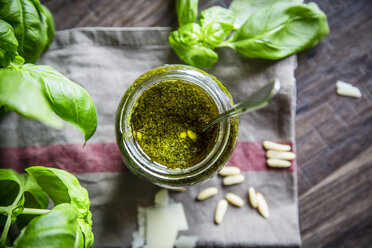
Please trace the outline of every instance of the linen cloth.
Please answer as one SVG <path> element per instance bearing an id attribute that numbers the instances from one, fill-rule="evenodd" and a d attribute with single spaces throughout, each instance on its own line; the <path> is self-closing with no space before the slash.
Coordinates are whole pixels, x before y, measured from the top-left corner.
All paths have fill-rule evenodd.
<path id="1" fill-rule="evenodd" d="M 168 44 L 169 28 L 79 28 L 70 30 L 58 31 L 49 49 L 37 63 L 50 65 L 67 77 L 83 86 L 90 94 L 96 106 L 98 114 L 98 127 L 96 133 L 83 149 L 83 135 L 66 123 L 60 131 L 50 128 L 34 120 L 23 118 L 12 112 L 0 119 L 0 168 L 12 168 L 20 172 L 32 165 L 50 166 L 67 170 L 75 174 L 89 193 L 93 217 L 94 247 L 131 247 L 132 233 L 137 230 L 137 206 L 152 206 L 154 195 L 160 188 L 137 178 L 128 171 L 122 161 L 115 140 L 114 120 L 117 106 L 121 97 L 132 82 L 143 73 L 153 68 L 166 64 L 182 64 Z M 190 188 L 184 192 L 170 192 L 170 196 L 174 201 L 183 203 L 190 230 L 180 232 L 179 235 L 198 237 L 197 247 L 298 247 L 301 242 L 299 230 L 296 166 L 294 161 L 289 169 L 276 169 L 268 168 L 265 163 L 265 152 L 262 146 L 262 140 L 271 140 L 290 144 L 295 149 L 294 124 L 296 93 L 294 73 L 296 66 L 296 57 L 292 56 L 279 61 L 253 60 L 243 58 L 227 47 L 219 50 L 219 62 L 212 68 L 205 71 L 214 75 L 227 86 L 236 103 L 276 76 L 281 80 L 281 90 L 275 99 L 265 108 L 239 117 L 239 133 L 237 146 L 228 164 L 240 167 L 246 179 L 242 184 L 232 186 L 222 186 L 222 179 L 218 176 L 207 182 Z M 236 193 L 244 199 L 245 204 L 241 209 L 229 205 L 225 218 L 221 225 L 214 224 L 214 210 L 218 200 L 224 197 L 227 192 Z M 270 217 L 266 220 L 254 209 L 249 206 L 247 191 L 251 185 L 266 198 L 270 211 Z M 209 186 L 217 186 L 220 192 L 212 198 L 201 202 L 196 202 L 195 197 L 200 190 Z"/>

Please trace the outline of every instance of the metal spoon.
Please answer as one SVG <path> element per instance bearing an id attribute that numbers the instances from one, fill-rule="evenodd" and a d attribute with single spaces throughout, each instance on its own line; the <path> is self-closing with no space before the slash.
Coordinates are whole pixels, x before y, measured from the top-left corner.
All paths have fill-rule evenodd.
<path id="1" fill-rule="evenodd" d="M 203 126 L 202 130 L 203 132 L 212 126 L 228 118 L 234 117 L 241 114 L 245 113 L 265 107 L 279 90 L 280 88 L 280 83 L 279 79 L 275 78 L 269 81 L 266 85 L 262 87 L 243 101 L 231 107 L 231 109 L 220 114 L 212 120 Z"/>

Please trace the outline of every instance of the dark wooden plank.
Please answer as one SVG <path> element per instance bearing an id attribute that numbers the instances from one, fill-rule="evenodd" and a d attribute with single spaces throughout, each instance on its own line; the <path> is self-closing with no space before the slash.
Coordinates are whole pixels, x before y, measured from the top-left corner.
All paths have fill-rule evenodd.
<path id="1" fill-rule="evenodd" d="M 372 213 L 371 209 L 372 109 L 372 0 L 314 0 L 328 16 L 331 33 L 315 47 L 298 54 L 298 68 L 296 72 L 298 95 L 296 125 L 299 196 L 300 210 L 300 223 L 304 247 L 369 247 L 372 243 Z M 151 1 L 141 0 L 112 0 L 108 1 L 90 0 L 43 0 L 42 2 L 50 8 L 55 18 L 57 30 L 76 27 L 93 26 L 177 26 L 174 1 L 158 0 Z M 337 96 L 335 86 L 337 80 L 347 81 L 358 86 L 362 90 L 363 96 L 360 100 Z M 227 7 L 232 0 L 207 0 L 199 3 L 200 10 L 216 4 Z"/>
<path id="2" fill-rule="evenodd" d="M 300 213 L 302 236 L 304 247 L 367 247 L 371 245 L 372 231 L 372 224 L 370 220 L 372 219 L 372 186 L 372 163 L 371 159 L 372 147 L 348 163 L 344 165 L 300 197 L 301 206 Z"/>
<path id="3" fill-rule="evenodd" d="M 296 73 L 298 92 L 296 127 L 299 170 L 300 218 L 301 231 L 304 247 L 369 247 L 372 243 L 371 183 L 372 139 L 372 102 L 371 93 L 372 77 L 371 36 L 372 24 L 372 1 L 317 1 L 328 17 L 331 33 L 316 47 L 299 54 L 298 67 Z M 358 86 L 363 91 L 363 96 L 360 100 L 337 96 L 335 86 L 336 80 L 343 80 Z"/>
<path id="4" fill-rule="evenodd" d="M 81 0 L 77 1 L 63 0 L 46 0 L 41 2 L 47 6 L 52 12 L 56 20 L 56 29 L 59 30 L 75 27 L 94 26 L 104 27 L 107 26 L 112 26 L 116 27 L 127 26 L 177 26 L 177 20 L 174 1 L 164 0 L 155 0 L 151 1 L 145 0 L 130 0 L 126 1 L 118 0 L 103 1 L 95 0 Z M 199 11 L 214 5 L 229 6 L 222 1 L 211 0 L 209 1 L 200 1 Z"/>

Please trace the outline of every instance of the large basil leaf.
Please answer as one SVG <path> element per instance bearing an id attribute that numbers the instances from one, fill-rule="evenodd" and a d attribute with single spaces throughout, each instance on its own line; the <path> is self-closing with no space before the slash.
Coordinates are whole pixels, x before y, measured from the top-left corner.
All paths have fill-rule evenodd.
<path id="1" fill-rule="evenodd" d="M 87 141 L 95 132 L 97 125 L 97 113 L 93 102 L 87 91 L 79 85 L 69 80 L 50 66 L 28 64 L 24 64 L 20 69 L 21 72 L 35 83 L 42 91 L 49 102 L 54 112 L 61 118 L 80 130 L 85 136 L 85 141 Z"/>
<path id="2" fill-rule="evenodd" d="M 298 5 L 285 3 L 279 3 L 268 7 L 259 9 L 251 15 L 241 28 L 237 31 L 233 37 L 226 45 L 231 47 L 239 53 L 248 58 L 279 59 L 313 46 L 321 40 L 325 35 L 329 33 L 329 29 L 325 15 L 318 7 L 315 3 L 303 4 Z"/>
<path id="3" fill-rule="evenodd" d="M 176 4 L 175 2 L 179 26 L 182 26 L 186 24 L 195 22 L 197 16 L 198 8 L 198 0 L 176 0 Z"/>
<path id="4" fill-rule="evenodd" d="M 42 12 L 43 8 L 38 0 L 0 0 L 0 18 L 8 23 L 13 27 L 15 35 L 19 43 L 18 52 L 28 62 L 35 63 L 47 46 L 51 40 L 48 37 L 48 29 L 47 25 L 51 23 L 51 22 L 47 20 L 46 14 Z"/>
<path id="5" fill-rule="evenodd" d="M 201 67 L 211 67 L 218 59 L 218 55 L 210 48 L 205 46 L 202 39 L 202 33 L 199 24 L 194 23 L 190 23 L 181 27 L 177 30 L 172 32 L 169 37 L 169 43 L 180 59 L 189 64 L 194 66 Z"/>
<path id="6" fill-rule="evenodd" d="M 198 22 L 201 27 L 201 29 L 203 40 L 212 49 L 216 47 L 223 41 L 224 41 L 233 29 L 233 24 L 235 19 L 235 15 L 233 11 L 219 6 L 213 6 L 201 12 Z"/>
<path id="7" fill-rule="evenodd" d="M 62 122 L 54 113 L 47 99 L 37 86 L 30 82 L 29 76 L 24 74 L 20 71 L 16 71 L 15 69 L 9 67 L 0 69 L 0 106 L 6 106 L 7 108 L 16 112 L 22 116 L 28 118 L 32 118 L 43 122 L 51 127 L 60 128 L 62 127 Z"/>
<path id="8" fill-rule="evenodd" d="M 52 247 L 56 248 L 77 247 L 84 247 L 84 245 L 77 219 L 78 218 L 78 214 L 75 208 L 69 204 L 61 204 L 54 207 L 49 213 L 33 218 L 27 226 L 22 231 L 14 243 L 14 248 L 26 248 Z"/>
<path id="9" fill-rule="evenodd" d="M 89 210 L 90 203 L 87 190 L 81 186 L 77 178 L 73 175 L 63 170 L 38 166 L 34 166 L 26 169 L 27 173 L 31 175 L 52 200 L 57 205 L 63 203 L 69 203 L 75 207 L 78 211 L 79 225 L 83 233 L 86 247 L 90 247 L 93 243 L 94 238 L 91 227 L 92 223 L 91 218 L 91 214 Z"/>
<path id="10" fill-rule="evenodd" d="M 2 20 L 0 20 L 0 67 L 4 67 L 8 66 L 10 62 L 14 59 L 17 54 L 17 51 L 18 43 L 13 31 L 13 28 L 9 24 Z"/>
<path id="11" fill-rule="evenodd" d="M 257 10 L 261 8 L 264 8 L 272 5 L 278 3 L 278 0 L 233 0 L 228 8 L 232 10 L 236 13 L 236 18 L 234 23 L 234 27 L 237 29 L 241 27 L 246 21 L 250 16 L 253 13 Z M 280 0 L 280 2 L 288 2 L 300 4 L 304 1 L 302 0 Z"/>

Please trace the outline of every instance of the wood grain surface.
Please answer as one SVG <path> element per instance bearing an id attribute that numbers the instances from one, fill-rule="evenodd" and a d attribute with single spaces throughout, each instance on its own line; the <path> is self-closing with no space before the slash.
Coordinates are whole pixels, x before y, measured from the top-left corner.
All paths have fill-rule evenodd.
<path id="1" fill-rule="evenodd" d="M 314 0 L 327 15 L 331 32 L 322 42 L 315 47 L 298 54 L 298 67 L 296 71 L 298 97 L 297 102 L 296 130 L 297 142 L 300 222 L 303 247 L 372 247 L 372 41 L 372 0 Z M 174 1 L 158 0 L 44 0 L 43 3 L 53 12 L 57 30 L 86 26 L 177 26 Z M 360 99 L 337 96 L 335 84 L 337 80 L 349 82 L 360 88 L 363 95 Z M 204 0 L 199 3 L 200 10 L 213 5 L 228 7 L 231 1 Z"/>

